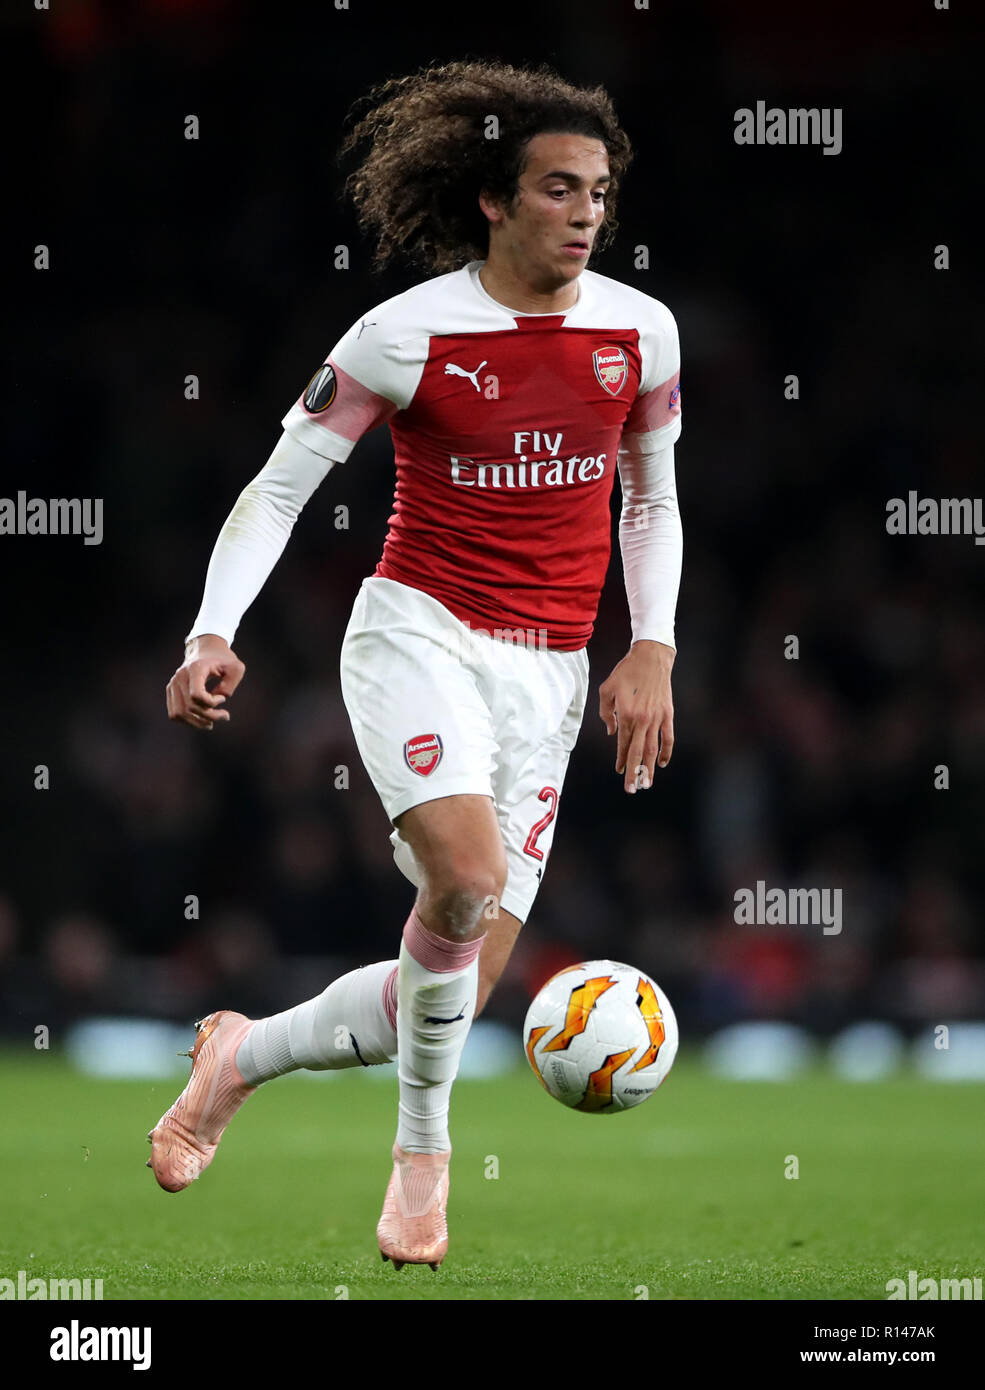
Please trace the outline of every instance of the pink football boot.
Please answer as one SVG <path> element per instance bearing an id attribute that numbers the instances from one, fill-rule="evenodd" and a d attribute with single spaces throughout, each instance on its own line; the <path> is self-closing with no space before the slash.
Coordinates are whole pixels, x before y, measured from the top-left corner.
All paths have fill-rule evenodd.
<path id="1" fill-rule="evenodd" d="M 433 1154 L 406 1152 L 395 1142 L 392 1152 L 394 1164 L 377 1230 L 378 1241 L 383 1260 L 393 1260 L 394 1270 L 400 1270 L 404 1264 L 428 1264 L 437 1271 L 448 1249 L 446 1211 L 449 1187 L 449 1163 L 451 1151 Z"/>
<path id="2" fill-rule="evenodd" d="M 184 1190 L 212 1161 L 224 1130 L 231 1118 L 257 1088 L 246 1084 L 235 1063 L 236 1051 L 254 1021 L 236 1012 L 222 1010 L 208 1015 L 196 1024 L 197 1038 L 189 1055 L 192 1059 L 192 1073 L 185 1089 L 148 1135 L 153 1151 L 147 1165 L 151 1167 L 160 1186 L 169 1193 Z"/>

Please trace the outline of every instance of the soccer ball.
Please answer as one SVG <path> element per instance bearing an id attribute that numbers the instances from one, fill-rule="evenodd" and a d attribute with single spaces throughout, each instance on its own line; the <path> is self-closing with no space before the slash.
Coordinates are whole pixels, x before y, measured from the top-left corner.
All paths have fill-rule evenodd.
<path id="1" fill-rule="evenodd" d="M 594 960 L 567 968 L 548 980 L 531 1004 L 524 1023 L 524 1046 L 531 1068 L 549 1094 L 567 1106 L 589 1113 L 610 1114 L 634 1107 L 651 1097 L 669 1073 L 678 1048 L 678 1026 L 669 1000 L 656 983 L 643 972 L 612 960 Z"/>

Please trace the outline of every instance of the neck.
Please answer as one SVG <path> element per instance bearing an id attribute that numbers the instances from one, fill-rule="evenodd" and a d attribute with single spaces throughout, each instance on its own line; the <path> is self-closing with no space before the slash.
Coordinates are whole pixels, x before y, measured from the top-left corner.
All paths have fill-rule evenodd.
<path id="1" fill-rule="evenodd" d="M 562 313 L 572 308 L 579 298 L 579 288 L 576 282 L 564 281 L 559 284 L 547 286 L 534 283 L 517 273 L 510 265 L 497 261 L 490 256 L 479 270 L 479 279 L 486 292 L 504 307 L 527 313 Z"/>

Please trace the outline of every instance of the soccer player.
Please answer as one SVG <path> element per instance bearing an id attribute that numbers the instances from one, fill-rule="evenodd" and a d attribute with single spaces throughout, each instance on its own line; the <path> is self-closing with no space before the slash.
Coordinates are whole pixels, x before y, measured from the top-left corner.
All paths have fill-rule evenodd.
<path id="1" fill-rule="evenodd" d="M 223 1009 L 199 1023 L 189 1085 L 151 1133 L 152 1167 L 162 1188 L 180 1191 L 209 1164 L 228 1121 L 258 1085 L 288 1071 L 398 1062 L 399 1107 L 392 1173 L 377 1234 L 384 1260 L 438 1266 L 447 1251 L 450 1093 L 472 1020 L 484 1007 L 534 901 L 550 851 L 567 763 L 582 720 L 590 676 L 586 651 L 610 554 L 610 494 L 618 470 L 622 497 L 619 532 L 633 644 L 600 688 L 600 717 L 617 742 L 615 765 L 629 795 L 647 787 L 672 754 L 674 623 L 682 550 L 672 448 L 680 432 L 679 343 L 672 313 L 649 295 L 585 268 L 612 236 L 616 195 L 632 153 L 605 90 L 575 88 L 547 69 L 525 70 L 494 63 L 456 62 L 383 83 L 343 146 L 362 155 L 348 185 L 379 265 L 404 252 L 433 276 L 369 310 L 342 336 L 283 421 L 283 432 L 266 466 L 241 494 L 213 549 L 202 605 L 166 694 L 169 717 L 205 731 L 230 718 L 226 705 L 245 673 L 231 646 L 238 623 L 274 566 L 307 499 L 364 434 L 386 421 L 394 444 L 397 487 L 382 559 L 359 589 L 341 648 L 341 688 L 359 751 L 393 826 L 394 860 L 418 890 L 395 960 L 371 964 L 334 981 L 317 997 L 262 1021 Z"/>

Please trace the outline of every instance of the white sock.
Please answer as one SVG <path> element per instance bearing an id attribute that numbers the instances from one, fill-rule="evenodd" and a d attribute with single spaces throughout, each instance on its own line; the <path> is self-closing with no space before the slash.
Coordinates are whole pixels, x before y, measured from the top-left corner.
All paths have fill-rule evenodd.
<path id="1" fill-rule="evenodd" d="M 398 1045 L 399 1111 L 397 1142 L 404 1151 L 427 1153 L 449 1151 L 448 1116 L 450 1094 L 474 1014 L 478 984 L 478 957 L 484 937 L 465 943 L 450 942 L 427 930 L 414 908 L 405 926 L 399 955 L 397 1027 Z"/>
<path id="2" fill-rule="evenodd" d="M 396 961 L 385 961 L 362 967 L 335 980 L 319 996 L 254 1024 L 237 1049 L 236 1064 L 247 1084 L 254 1085 L 296 1069 L 324 1070 L 381 1064 L 394 1060 L 397 1049 L 396 1012 Z"/>

